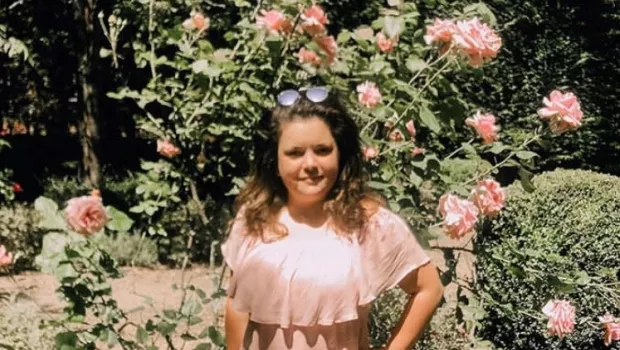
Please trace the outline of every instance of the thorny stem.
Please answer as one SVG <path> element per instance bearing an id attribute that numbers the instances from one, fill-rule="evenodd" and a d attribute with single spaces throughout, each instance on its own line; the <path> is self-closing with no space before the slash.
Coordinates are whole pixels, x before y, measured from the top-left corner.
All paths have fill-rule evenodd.
<path id="1" fill-rule="evenodd" d="M 154 20 L 154 0 L 150 0 L 149 5 L 149 22 L 148 26 L 149 34 L 150 54 L 149 64 L 150 66 L 152 78 L 155 79 L 156 77 L 155 65 L 154 61 L 155 57 L 155 50 L 153 42 Z"/>
<path id="2" fill-rule="evenodd" d="M 446 157 L 445 159 L 449 159 L 451 158 L 457 154 L 461 151 L 462 151 L 464 147 L 462 146 L 458 148 Z M 476 138 L 472 138 L 465 144 L 472 144 L 475 139 Z"/>
<path id="3" fill-rule="evenodd" d="M 429 79 L 427 81 L 424 86 L 420 89 L 416 95 L 401 114 L 394 124 L 397 125 L 400 121 L 413 106 L 415 103 L 426 89 L 451 63 L 451 61 L 447 61 L 441 68 L 437 70 L 433 76 Z"/>
<path id="4" fill-rule="evenodd" d="M 486 176 L 502 166 L 515 156 L 518 152 L 522 150 L 531 143 L 541 138 L 541 134 L 535 134 L 532 138 L 527 140 L 520 146 L 515 150 L 512 151 L 506 158 L 483 173 L 475 176 L 471 179 L 462 184 L 467 185 L 472 183 Z"/>

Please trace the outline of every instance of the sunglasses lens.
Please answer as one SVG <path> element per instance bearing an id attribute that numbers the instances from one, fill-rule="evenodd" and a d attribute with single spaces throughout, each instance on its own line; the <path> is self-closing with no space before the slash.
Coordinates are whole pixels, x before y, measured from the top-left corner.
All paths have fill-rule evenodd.
<path id="1" fill-rule="evenodd" d="M 299 93 L 295 90 L 285 90 L 280 93 L 277 97 L 277 101 L 280 105 L 285 106 L 290 106 L 294 104 L 299 97 Z"/>
<path id="2" fill-rule="evenodd" d="M 319 103 L 324 101 L 328 96 L 329 93 L 327 89 L 322 87 L 312 87 L 314 88 L 309 88 L 306 93 L 306 97 L 311 101 L 315 103 Z"/>

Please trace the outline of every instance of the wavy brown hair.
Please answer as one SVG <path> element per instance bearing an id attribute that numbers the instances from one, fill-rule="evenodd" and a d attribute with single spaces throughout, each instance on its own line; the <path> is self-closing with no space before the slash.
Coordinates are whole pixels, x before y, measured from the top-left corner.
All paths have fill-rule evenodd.
<path id="1" fill-rule="evenodd" d="M 306 99 L 303 91 L 301 95 L 293 105 L 287 107 L 278 105 L 272 110 L 265 112 L 256 128 L 253 139 L 255 156 L 249 179 L 237 198 L 235 204 L 236 209 L 243 217 L 249 234 L 267 240 L 266 233 L 275 234 L 276 238 L 286 236 L 288 232 L 284 226 L 277 223 L 277 214 L 287 203 L 287 190 L 277 174 L 278 144 L 282 124 L 291 120 L 318 117 L 328 125 L 339 149 L 339 172 L 338 177 L 324 204 L 324 208 L 328 214 L 331 226 L 338 232 L 345 235 L 359 232 L 374 212 L 381 206 L 385 205 L 384 200 L 375 192 L 370 190 L 366 185 L 358 127 L 334 92 L 330 92 L 325 100 L 319 103 L 312 102 Z"/>

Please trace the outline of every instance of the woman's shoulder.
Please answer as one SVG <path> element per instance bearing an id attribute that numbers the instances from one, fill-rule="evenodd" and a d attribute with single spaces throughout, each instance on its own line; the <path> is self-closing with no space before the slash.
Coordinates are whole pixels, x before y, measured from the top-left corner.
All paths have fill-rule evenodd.
<path id="1" fill-rule="evenodd" d="M 374 207 L 366 210 L 367 214 L 367 227 L 372 228 L 378 226 L 382 227 L 386 226 L 399 225 L 407 225 L 404 219 L 398 214 L 393 211 L 389 208 L 382 205 L 378 205 Z"/>

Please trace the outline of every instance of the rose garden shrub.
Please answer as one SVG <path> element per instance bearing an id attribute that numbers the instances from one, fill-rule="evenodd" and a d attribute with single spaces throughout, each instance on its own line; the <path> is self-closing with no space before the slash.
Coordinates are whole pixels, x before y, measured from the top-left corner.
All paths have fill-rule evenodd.
<path id="1" fill-rule="evenodd" d="M 0 245 L 6 245 L 6 249 L 14 254 L 16 259 L 13 268 L 15 272 L 32 268 L 35 256 L 39 253 L 41 247 L 43 231 L 36 226 L 39 219 L 38 213 L 32 208 L 22 204 L 16 203 L 0 207 Z"/>
<path id="2" fill-rule="evenodd" d="M 94 239 L 99 247 L 109 253 L 112 258 L 122 266 L 138 266 L 149 267 L 158 264 L 158 248 L 156 242 L 148 237 L 144 237 L 138 234 L 133 234 L 126 232 L 117 232 L 113 233 L 99 235 Z"/>
<path id="3" fill-rule="evenodd" d="M 581 170 L 557 170 L 536 176 L 533 182 L 537 189 L 532 193 L 526 193 L 519 184 L 508 187 L 508 204 L 502 214 L 491 222 L 479 236 L 476 246 L 478 253 L 477 261 L 478 287 L 485 296 L 487 314 L 481 322 L 481 336 L 503 349 L 560 349 L 564 350 L 605 349 L 602 326 L 598 319 L 607 312 L 613 315 L 620 315 L 620 255 L 617 250 L 620 243 L 620 178 Z M 576 319 L 574 332 L 563 338 L 546 336 L 546 319 L 540 319 L 541 311 L 548 299 L 568 299 L 575 308 Z M 614 341 L 608 349 L 620 349 L 620 343 Z M 595 283 L 603 286 L 595 289 Z"/>

